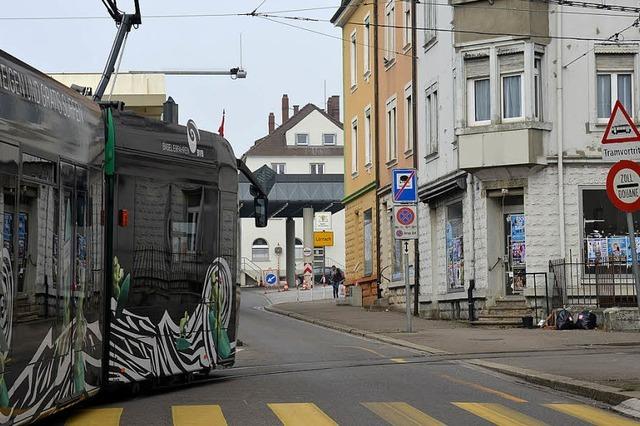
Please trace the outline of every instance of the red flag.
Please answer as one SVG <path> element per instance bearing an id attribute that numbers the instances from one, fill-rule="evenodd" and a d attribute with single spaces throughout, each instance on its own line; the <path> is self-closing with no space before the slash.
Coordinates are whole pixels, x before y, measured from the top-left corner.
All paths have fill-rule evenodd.
<path id="1" fill-rule="evenodd" d="M 224 133 L 225 115 L 225 111 L 223 108 L 223 115 L 221 124 L 218 130 L 219 135 L 223 137 L 224 137 Z"/>

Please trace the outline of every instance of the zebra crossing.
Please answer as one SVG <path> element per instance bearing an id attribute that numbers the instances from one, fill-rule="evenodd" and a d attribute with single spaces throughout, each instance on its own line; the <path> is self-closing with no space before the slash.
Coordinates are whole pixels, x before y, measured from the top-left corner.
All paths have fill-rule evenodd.
<path id="1" fill-rule="evenodd" d="M 381 419 L 379 424 L 387 423 L 393 426 L 442 426 L 447 424 L 444 418 L 439 419 L 405 402 L 363 402 L 359 405 Z M 450 410 L 461 410 L 487 422 L 500 426 L 540 426 L 546 423 L 514 409 L 498 403 L 468 402 L 450 402 Z M 339 424 L 314 403 L 301 403 L 267 403 L 266 406 L 284 426 L 334 426 Z M 615 414 L 609 411 L 578 403 L 551 403 L 540 406 L 566 416 L 566 420 L 581 421 L 585 424 L 599 426 L 623 426 L 640 425 L 640 422 Z M 170 411 L 171 421 L 174 426 L 223 426 L 234 424 L 233 419 L 226 418 L 220 405 L 173 405 Z M 65 422 L 65 426 L 118 426 L 127 424 L 123 418 L 124 408 L 95 408 L 78 411 Z M 442 417 L 442 410 L 438 411 Z"/>

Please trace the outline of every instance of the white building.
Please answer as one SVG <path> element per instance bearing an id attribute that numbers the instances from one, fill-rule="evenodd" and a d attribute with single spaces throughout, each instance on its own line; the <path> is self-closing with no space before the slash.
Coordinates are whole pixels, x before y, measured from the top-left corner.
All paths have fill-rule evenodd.
<path id="1" fill-rule="evenodd" d="M 254 171 L 266 164 L 279 174 L 294 175 L 342 175 L 344 170 L 343 147 L 343 129 L 340 120 L 339 97 L 335 95 L 328 100 L 328 113 L 309 103 L 300 110 L 296 104 L 293 108 L 293 115 L 289 118 L 289 103 L 288 96 L 284 95 L 282 101 L 282 124 L 276 128 L 274 113 L 269 114 L 269 134 L 259 140 L 244 154 L 243 158 L 250 169 Z M 255 228 L 253 219 L 241 219 L 241 245 L 242 267 L 246 274 L 253 278 L 265 271 L 271 270 L 284 278 L 286 253 L 285 234 L 285 218 L 272 217 L 266 228 Z M 334 246 L 326 248 L 325 261 L 327 267 L 334 265 L 344 268 L 345 249 L 344 232 L 344 209 L 332 214 L 332 228 L 334 235 Z M 303 243 L 303 229 L 302 208 L 295 219 L 295 247 L 296 271 L 301 274 L 303 266 L 303 247 L 310 245 Z M 323 253 L 321 248 L 314 250 L 316 267 L 321 270 Z"/>
<path id="2" fill-rule="evenodd" d="M 478 306 L 492 306 L 502 298 L 532 301 L 533 293 L 544 294 L 544 283 L 539 281 L 534 290 L 532 273 L 549 272 L 549 260 L 563 258 L 585 263 L 593 260 L 592 240 L 597 237 L 624 237 L 626 229 L 624 217 L 611 206 L 604 192 L 605 176 L 611 164 L 601 161 L 600 141 L 615 100 L 620 100 L 637 123 L 640 115 L 639 48 L 638 38 L 638 29 L 632 25 L 637 16 L 591 10 L 589 14 L 562 13 L 573 8 L 544 2 L 532 2 L 520 7 L 506 0 L 489 3 L 463 0 L 446 5 L 418 4 L 417 28 L 438 28 L 446 31 L 418 30 L 418 107 L 421 203 L 420 264 L 420 299 L 423 315 L 448 318 L 466 317 L 466 291 L 473 282 Z M 624 5 L 635 6 L 631 1 L 621 1 Z"/>

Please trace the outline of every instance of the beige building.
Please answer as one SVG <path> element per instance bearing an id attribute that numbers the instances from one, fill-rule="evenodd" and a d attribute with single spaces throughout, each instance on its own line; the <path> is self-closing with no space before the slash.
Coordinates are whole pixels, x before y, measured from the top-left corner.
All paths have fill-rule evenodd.
<path id="1" fill-rule="evenodd" d="M 125 103 L 125 108 L 150 118 L 161 119 L 162 115 L 163 105 L 167 98 L 165 80 L 165 76 L 161 74 L 145 74 L 121 73 L 112 77 L 103 97 L 103 100 L 108 100 L 112 92 L 111 100 L 121 101 Z M 98 73 L 57 73 L 48 75 L 70 88 L 72 84 L 83 87 L 90 87 L 94 93 L 102 75 Z M 115 79 L 115 87 L 112 85 Z"/>

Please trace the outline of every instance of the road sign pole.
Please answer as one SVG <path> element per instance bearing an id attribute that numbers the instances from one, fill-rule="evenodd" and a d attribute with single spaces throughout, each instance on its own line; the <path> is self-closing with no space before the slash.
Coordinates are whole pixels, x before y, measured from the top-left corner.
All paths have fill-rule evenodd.
<path id="1" fill-rule="evenodd" d="M 406 301 L 405 299 L 406 309 L 406 333 L 412 333 L 412 325 L 411 302 L 411 296 L 409 276 L 409 242 L 405 240 L 404 245 L 404 269 L 405 289 Z"/>
<path id="2" fill-rule="evenodd" d="M 638 307 L 640 310 L 640 269 L 638 263 L 638 258 L 636 248 L 635 235 L 633 217 L 633 213 L 627 213 L 627 221 L 630 241 L 631 245 L 632 263 L 633 272 L 636 290 L 636 298 Z"/>

